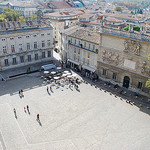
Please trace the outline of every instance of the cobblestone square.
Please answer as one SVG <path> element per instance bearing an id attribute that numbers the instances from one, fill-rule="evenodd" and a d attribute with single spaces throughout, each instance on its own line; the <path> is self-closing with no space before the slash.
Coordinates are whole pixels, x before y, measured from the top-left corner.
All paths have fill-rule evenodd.
<path id="1" fill-rule="evenodd" d="M 0 82 L 0 150 L 150 150 L 150 116 L 146 113 L 140 111 L 138 107 L 132 106 L 110 94 L 107 92 L 102 91 L 89 84 L 81 83 L 79 86 L 80 91 L 78 91 L 73 88 L 71 89 L 67 86 L 57 88 L 53 86 L 53 92 L 47 93 L 47 86 L 43 85 L 42 79 L 36 75 L 33 76 L 30 75 L 21 77 L 4 82 Z M 24 92 L 24 97 L 20 99 L 18 92 L 22 88 Z M 24 108 L 29 104 L 30 115 L 24 112 Z M 16 108 L 17 119 L 15 119 L 13 109 Z M 36 120 L 37 114 L 39 114 L 41 124 Z"/>

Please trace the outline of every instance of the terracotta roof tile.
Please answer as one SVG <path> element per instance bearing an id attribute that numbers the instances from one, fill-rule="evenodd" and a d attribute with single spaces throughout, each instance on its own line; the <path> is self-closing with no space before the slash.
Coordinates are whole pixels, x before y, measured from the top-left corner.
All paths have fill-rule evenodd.
<path id="1" fill-rule="evenodd" d="M 57 7 L 57 9 L 67 8 L 71 8 L 71 7 L 68 3 L 64 2 L 51 2 L 51 4 Z"/>

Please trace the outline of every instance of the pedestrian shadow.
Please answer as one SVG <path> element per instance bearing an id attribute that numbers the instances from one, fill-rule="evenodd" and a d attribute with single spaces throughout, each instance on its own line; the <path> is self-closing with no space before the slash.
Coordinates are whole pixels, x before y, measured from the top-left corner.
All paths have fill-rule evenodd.
<path id="1" fill-rule="evenodd" d="M 51 95 L 49 91 L 47 91 L 48 95 Z"/>
<path id="2" fill-rule="evenodd" d="M 54 93 L 52 89 L 51 88 L 51 92 Z"/>
<path id="3" fill-rule="evenodd" d="M 36 119 L 36 121 L 40 124 L 38 125 L 42 126 L 42 124 L 40 120 L 41 119 Z"/>
<path id="4" fill-rule="evenodd" d="M 73 92 L 73 88 L 72 90 L 71 85 L 69 85 L 69 87 Z"/>
<path id="5" fill-rule="evenodd" d="M 28 109 L 27 111 L 30 116 L 30 111 Z"/>
<path id="6" fill-rule="evenodd" d="M 15 115 L 16 120 L 17 119 L 17 115 Z"/>
<path id="7" fill-rule="evenodd" d="M 76 91 L 80 92 L 81 91 L 77 88 L 76 87 Z"/>
<path id="8" fill-rule="evenodd" d="M 23 96 L 25 95 L 21 94 L 19 96 L 21 99 L 25 97 Z"/>

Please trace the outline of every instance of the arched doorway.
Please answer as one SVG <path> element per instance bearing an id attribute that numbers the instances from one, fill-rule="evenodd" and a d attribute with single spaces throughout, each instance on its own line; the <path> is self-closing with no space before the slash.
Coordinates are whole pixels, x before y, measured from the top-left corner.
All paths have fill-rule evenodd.
<path id="1" fill-rule="evenodd" d="M 127 75 L 126 77 L 125 75 L 123 83 L 123 87 L 128 88 L 130 83 L 130 79 Z"/>

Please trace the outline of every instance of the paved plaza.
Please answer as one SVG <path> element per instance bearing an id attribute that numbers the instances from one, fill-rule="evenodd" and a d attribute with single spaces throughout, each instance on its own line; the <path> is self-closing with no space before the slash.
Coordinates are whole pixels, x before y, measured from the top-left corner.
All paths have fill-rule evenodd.
<path id="1" fill-rule="evenodd" d="M 32 75 L 28 75 L 4 82 L 0 81 L 0 150 L 150 150 L 150 116 L 139 108 L 128 104 L 123 100 L 108 93 L 100 90 L 89 84 L 81 83 L 79 86 L 80 91 L 78 91 L 72 87 L 71 89 L 67 86 L 57 88 L 53 86 L 53 92 L 47 93 L 47 85 L 43 85 L 43 80 L 39 77 L 38 73 Z M 20 99 L 18 92 L 22 88 L 24 92 L 24 97 Z M 30 115 L 24 112 L 24 108 L 29 104 Z M 41 125 L 36 119 L 38 113 L 39 113 Z M 15 118 L 13 110 L 14 108 L 16 109 L 17 119 Z"/>

